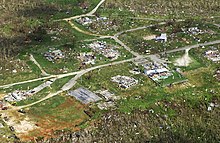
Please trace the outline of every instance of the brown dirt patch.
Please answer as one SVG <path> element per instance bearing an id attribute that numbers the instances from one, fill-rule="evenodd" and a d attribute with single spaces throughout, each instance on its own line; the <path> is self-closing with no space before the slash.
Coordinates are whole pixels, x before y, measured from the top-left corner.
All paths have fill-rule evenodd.
<path id="1" fill-rule="evenodd" d="M 145 40 L 152 40 L 157 36 L 155 35 L 149 35 L 142 38 Z"/>

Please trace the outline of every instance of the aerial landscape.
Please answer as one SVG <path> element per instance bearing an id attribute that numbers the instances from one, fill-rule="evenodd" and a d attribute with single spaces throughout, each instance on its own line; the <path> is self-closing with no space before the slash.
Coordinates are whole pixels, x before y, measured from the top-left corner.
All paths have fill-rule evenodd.
<path id="1" fill-rule="evenodd" d="M 220 0 L 95 0 L 0 0 L 0 117 L 0 143 L 143 143 L 220 143 L 220 6 Z"/>

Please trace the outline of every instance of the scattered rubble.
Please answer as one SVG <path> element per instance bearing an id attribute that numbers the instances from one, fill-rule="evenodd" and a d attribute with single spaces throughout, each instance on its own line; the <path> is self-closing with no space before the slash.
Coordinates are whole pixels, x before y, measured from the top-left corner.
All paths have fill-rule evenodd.
<path id="1" fill-rule="evenodd" d="M 217 70 L 216 71 L 214 77 L 216 77 L 217 80 L 220 81 L 220 69 L 219 69 Z"/>
<path id="2" fill-rule="evenodd" d="M 4 126 L 1 122 L 0 124 L 0 129 L 3 128 L 4 128 Z"/>
<path id="3" fill-rule="evenodd" d="M 121 98 L 118 96 L 114 96 L 116 95 L 112 93 L 107 90 L 99 90 L 95 92 L 98 94 L 99 94 L 104 97 L 106 101 L 112 100 L 114 100 L 112 101 L 117 100 Z"/>
<path id="4" fill-rule="evenodd" d="M 112 101 L 106 101 L 108 102 L 103 102 L 97 103 L 98 108 L 102 110 L 107 110 L 107 109 L 115 107 L 115 103 Z"/>
<path id="5" fill-rule="evenodd" d="M 65 57 L 64 53 L 60 50 L 56 50 L 52 48 L 49 50 L 49 51 L 44 54 L 44 57 L 49 61 L 54 62 L 56 60 L 60 59 L 65 58 Z"/>
<path id="6" fill-rule="evenodd" d="M 90 64 L 94 65 L 95 63 L 96 58 L 95 55 L 91 52 L 87 53 L 80 53 L 78 57 L 77 57 L 82 63 L 86 65 Z"/>
<path id="7" fill-rule="evenodd" d="M 99 53 L 100 54 L 101 54 L 107 58 L 109 58 L 113 60 L 118 58 L 120 55 L 119 51 L 115 49 L 119 48 L 116 46 L 115 46 L 108 44 L 104 41 L 97 41 L 95 42 L 94 42 L 88 45 L 88 47 L 92 49 L 94 51 Z"/>
<path id="8" fill-rule="evenodd" d="M 3 110 L 7 110 L 8 108 L 5 102 L 4 101 L 0 101 L 0 109 Z"/>
<path id="9" fill-rule="evenodd" d="M 183 33 L 189 34 L 192 35 L 197 35 L 206 33 L 207 32 L 200 29 L 197 27 L 191 27 L 189 28 L 182 28 Z"/>
<path id="10" fill-rule="evenodd" d="M 131 77 L 118 75 L 116 76 L 111 78 L 112 81 L 118 83 L 119 85 L 119 87 L 127 89 L 128 88 L 136 85 L 137 83 L 138 85 L 138 80 L 135 79 Z"/>
<path id="11" fill-rule="evenodd" d="M 15 102 L 27 99 L 29 97 L 39 92 L 45 88 L 51 85 L 55 80 L 56 79 L 51 79 L 53 80 L 50 80 L 38 86 L 33 89 L 27 91 L 17 90 L 11 93 L 10 93 L 4 97 L 5 100 L 9 102 Z"/>
<path id="12" fill-rule="evenodd" d="M 220 60 L 220 53 L 218 49 L 212 49 L 214 50 L 209 50 L 205 52 L 205 57 L 210 60 L 214 62 L 219 62 Z"/>
<path id="13" fill-rule="evenodd" d="M 87 17 L 82 17 L 77 19 L 76 18 L 76 22 L 77 22 L 82 25 L 87 25 L 91 24 L 95 22 L 104 22 L 109 19 L 106 17 L 96 17 L 95 19 L 93 18 L 94 19 Z"/>

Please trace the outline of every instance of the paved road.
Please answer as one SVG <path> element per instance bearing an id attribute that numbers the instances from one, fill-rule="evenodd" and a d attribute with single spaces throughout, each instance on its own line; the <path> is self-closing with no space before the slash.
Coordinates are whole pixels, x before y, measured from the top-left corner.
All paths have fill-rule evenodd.
<path id="1" fill-rule="evenodd" d="M 27 105 L 21 106 L 17 106 L 12 108 L 12 110 L 17 110 L 29 107 L 37 104 L 48 99 L 53 97 L 63 92 L 64 91 L 60 90 L 55 93 L 52 93 L 45 97 L 37 101 Z"/>
<path id="2" fill-rule="evenodd" d="M 98 9 L 105 1 L 106 0 L 101 0 L 97 6 L 91 11 L 88 13 L 86 14 L 89 15 L 93 15 Z"/>
<path id="3" fill-rule="evenodd" d="M 50 75 L 50 76 L 38 78 L 25 81 L 21 81 L 21 82 L 14 83 L 3 85 L 0 86 L 0 90 L 2 88 L 3 89 L 12 87 L 12 86 L 24 84 L 38 81 L 43 80 L 45 80 L 53 78 L 60 79 L 66 77 L 75 75 L 79 74 L 80 71 L 76 71 L 78 72 L 72 72 L 64 74 L 54 75 Z"/>
<path id="4" fill-rule="evenodd" d="M 143 20 L 156 21 L 165 21 L 169 19 L 165 19 L 157 18 L 158 19 L 153 18 L 149 18 L 139 17 L 127 17 L 131 19 Z"/>
<path id="5" fill-rule="evenodd" d="M 14 110 L 16 109 L 16 110 L 29 107 L 39 103 L 55 96 L 65 91 L 67 91 L 71 89 L 77 82 L 78 79 L 85 74 L 91 71 L 105 67 L 109 66 L 116 65 L 124 63 L 133 61 L 139 59 L 137 58 L 132 58 L 130 59 L 124 60 L 106 64 L 97 66 L 96 67 L 92 67 L 81 71 L 73 78 L 62 87 L 61 90 L 57 91 L 58 92 L 48 94 L 47 96 L 37 101 L 27 105 L 15 107 Z"/>
<path id="6" fill-rule="evenodd" d="M 74 19 L 77 19 L 83 17 L 87 17 L 85 16 L 89 17 L 87 16 L 91 17 L 89 16 L 95 16 L 93 15 L 97 10 L 105 1 L 106 0 L 101 0 L 95 8 L 91 11 L 86 14 L 79 15 L 67 18 L 66 18 L 59 20 L 55 20 L 58 21 L 62 21 L 62 20 L 66 21 L 70 21 Z"/>
<path id="7" fill-rule="evenodd" d="M 166 51 L 164 52 L 162 52 L 159 54 L 172 53 L 180 51 L 183 51 L 189 49 L 197 48 L 198 47 L 212 45 L 216 44 L 220 44 L 220 40 L 216 40 L 216 41 L 209 42 L 197 44 L 195 45 L 191 45 L 180 48 L 175 49 Z"/>
<path id="8" fill-rule="evenodd" d="M 100 6 L 106 0 L 101 0 L 99 4 L 90 12 L 86 14 L 85 14 L 64 19 L 62 19 L 68 21 L 71 25 L 71 26 L 80 32 L 84 33 L 85 34 L 96 36 L 99 36 L 99 38 L 111 38 L 113 39 L 127 50 L 132 54 L 136 57 L 135 58 L 127 59 L 128 60 L 119 61 L 102 65 L 97 66 L 93 67 L 83 70 L 76 72 L 66 73 L 68 74 L 52 75 L 47 77 L 35 79 L 27 81 L 16 83 L 0 86 L 0 88 L 4 88 L 10 86 L 26 83 L 32 82 L 44 79 L 54 78 L 58 78 L 57 79 L 73 75 L 77 75 L 68 82 L 58 91 L 54 93 L 51 93 L 44 98 L 36 102 L 24 106 L 16 107 L 19 108 L 19 109 L 29 107 L 39 103 L 57 95 L 63 92 L 71 89 L 76 83 L 79 78 L 85 74 L 93 70 L 98 69 L 109 66 L 114 65 L 125 63 L 144 58 L 149 57 L 152 59 L 157 60 L 159 59 L 160 60 L 156 55 L 140 55 L 137 53 L 133 51 L 121 41 L 117 38 L 120 35 L 127 32 L 131 32 L 148 28 L 153 26 L 155 25 L 150 25 L 136 28 L 128 30 L 123 31 L 118 33 L 113 36 L 106 36 L 93 34 L 89 32 L 85 31 L 82 30 L 75 26 L 71 21 L 73 19 L 85 16 L 92 16 Z M 201 44 L 194 45 L 167 51 L 162 53 L 170 53 L 179 51 L 192 48 L 197 48 L 195 47 L 210 45 L 220 43 L 220 40 L 215 41 Z M 161 25 L 166 24 L 166 22 L 162 22 L 156 25 Z M 177 20 L 177 22 L 180 21 L 185 21 L 183 20 Z"/>
<path id="9" fill-rule="evenodd" d="M 83 30 L 74 25 L 74 24 L 71 20 L 67 20 L 67 21 L 71 26 L 73 28 L 78 31 L 87 35 L 96 36 L 104 36 L 102 35 L 94 34 L 90 32 L 86 31 Z"/>
<path id="10" fill-rule="evenodd" d="M 154 54 L 156 55 L 149 55 L 149 57 L 151 60 L 152 61 L 162 64 L 162 63 L 166 63 L 166 61 L 162 59 L 159 58 L 158 55 Z"/>
<path id="11" fill-rule="evenodd" d="M 213 24 L 216 26 L 220 28 L 220 24 Z"/>
<path id="12" fill-rule="evenodd" d="M 127 59 L 128 60 L 119 61 L 102 65 L 97 66 L 86 69 L 78 72 L 78 74 L 62 87 L 61 90 L 58 91 L 54 93 L 52 93 L 38 101 L 24 106 L 20 106 L 16 108 L 19 109 L 29 107 L 39 103 L 46 100 L 63 92 L 69 90 L 76 84 L 78 79 L 85 74 L 91 71 L 105 67 L 110 66 L 116 65 L 120 64 L 137 60 L 142 58 L 146 58 L 148 57 L 155 61 L 160 62 L 164 62 L 164 61 L 158 58 L 157 55 L 148 55 L 142 56 L 144 55 L 140 55 L 135 58 Z M 167 53 L 171 53 L 181 51 L 185 51 L 183 50 L 195 48 L 202 46 L 206 46 L 215 44 L 219 44 L 220 42 L 220 40 L 217 40 L 215 41 L 199 44 L 189 46 L 187 46 L 180 48 L 160 53 L 162 54 Z M 66 76 L 67 76 L 72 73 L 68 73 L 70 74 L 66 74 Z M 61 77 L 65 77 L 65 73 L 64 75 Z"/>
<path id="13" fill-rule="evenodd" d="M 161 22 L 157 24 L 153 24 L 145 26 L 135 28 L 123 31 L 120 32 L 115 34 L 114 37 L 116 37 L 120 36 L 120 35 L 125 33 L 132 32 L 145 29 L 158 25 L 163 25 L 167 23 L 165 22 Z M 186 20 L 180 19 L 178 20 L 175 21 L 177 22 L 181 22 Z"/>
<path id="14" fill-rule="evenodd" d="M 54 78 L 58 78 L 57 77 L 56 75 L 52 75 L 50 76 L 39 78 L 34 79 L 20 82 L 9 84 L 5 85 L 1 85 L 0 88 L 5 89 L 5 88 L 9 88 L 16 85 L 21 85 L 22 84 L 34 82 L 38 81 L 43 80 Z"/>

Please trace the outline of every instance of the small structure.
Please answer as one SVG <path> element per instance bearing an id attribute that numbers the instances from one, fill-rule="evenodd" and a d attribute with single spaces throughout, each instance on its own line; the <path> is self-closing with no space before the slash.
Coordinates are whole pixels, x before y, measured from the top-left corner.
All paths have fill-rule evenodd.
<path id="1" fill-rule="evenodd" d="M 171 71 L 170 71 L 164 66 L 160 64 L 155 62 L 153 63 L 154 62 L 150 62 L 148 63 L 147 63 L 143 65 L 144 67 L 144 73 L 150 78 L 154 81 L 156 82 L 160 80 L 166 79 L 173 74 L 172 73 Z"/>
<path id="2" fill-rule="evenodd" d="M 133 68 L 135 69 L 128 71 L 131 73 L 135 75 L 137 75 L 141 73 L 140 69 L 138 68 Z"/>
<path id="3" fill-rule="evenodd" d="M 52 79 L 52 80 L 47 81 L 44 83 L 38 86 L 33 89 L 27 91 L 17 90 L 11 93 L 10 93 L 4 97 L 5 100 L 9 102 L 19 102 L 17 101 L 25 100 L 26 98 L 31 96 L 39 92 L 45 88 L 51 85 L 55 80 L 56 79 Z"/>
<path id="4" fill-rule="evenodd" d="M 217 50 L 209 50 L 205 52 L 205 57 L 214 62 L 219 62 L 220 60 L 220 54 L 219 50 L 215 49 Z"/>
<path id="5" fill-rule="evenodd" d="M 26 95 L 27 95 L 25 91 L 21 91 L 17 90 L 15 91 L 11 93 L 10 92 L 7 96 L 6 95 L 4 99 L 9 102 L 19 101 L 24 100 L 26 99 Z"/>
<path id="6" fill-rule="evenodd" d="M 138 80 L 135 79 L 131 77 L 118 75 L 116 76 L 111 78 L 112 81 L 118 83 L 119 87 L 127 89 L 128 88 L 137 84 L 138 84 Z"/>
<path id="7" fill-rule="evenodd" d="M 50 49 L 49 51 L 44 54 L 44 56 L 47 60 L 52 62 L 56 60 L 61 59 L 65 57 L 64 53 L 60 50 L 56 50 Z"/>
<path id="8" fill-rule="evenodd" d="M 83 62 L 82 63 L 86 65 L 90 64 L 94 65 L 95 63 L 96 58 L 93 53 L 89 52 L 91 53 L 80 53 L 78 57 L 76 58 L 81 59 L 79 60 Z"/>
<path id="9" fill-rule="evenodd" d="M 92 102 L 96 102 L 102 99 L 94 93 L 86 89 L 82 88 L 79 88 L 73 91 L 69 91 L 68 95 L 69 93 L 69 95 L 74 97 L 78 100 L 84 104 L 88 104 Z"/>
<path id="10" fill-rule="evenodd" d="M 155 38 L 156 41 L 160 41 L 167 42 L 167 34 L 166 33 L 162 33 L 161 35 Z"/>

